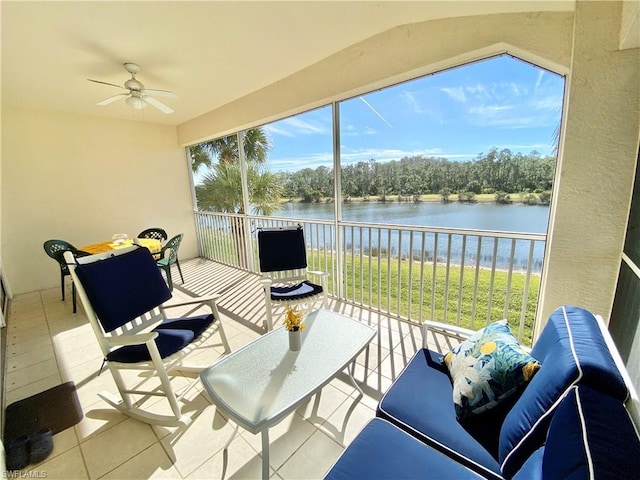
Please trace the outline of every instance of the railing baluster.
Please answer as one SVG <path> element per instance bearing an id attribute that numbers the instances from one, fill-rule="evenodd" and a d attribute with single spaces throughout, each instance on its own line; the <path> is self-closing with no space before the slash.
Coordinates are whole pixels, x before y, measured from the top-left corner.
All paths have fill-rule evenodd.
<path id="1" fill-rule="evenodd" d="M 360 246 L 359 250 L 360 264 L 360 303 L 364 306 L 364 295 L 363 290 L 364 286 L 363 267 L 363 259 L 364 261 L 363 252 L 362 231 L 362 227 L 359 227 L 359 234 Z"/>
<path id="2" fill-rule="evenodd" d="M 419 300 L 419 314 L 418 321 L 420 324 L 423 320 L 423 311 L 424 289 L 424 280 L 425 258 L 425 241 L 426 233 L 421 231 L 421 251 L 420 274 Z"/>
<path id="3" fill-rule="evenodd" d="M 479 280 L 480 266 L 481 253 L 482 237 L 478 236 L 476 255 L 475 269 L 474 284 L 472 304 L 471 323 L 471 329 L 475 329 L 475 324 L 477 301 L 477 296 Z"/>
<path id="4" fill-rule="evenodd" d="M 409 243 L 408 276 L 408 297 L 407 304 L 408 302 L 407 311 L 407 317 L 411 322 L 412 316 L 412 291 L 413 287 L 412 282 L 413 255 L 413 232 L 409 231 Z"/>
<path id="5" fill-rule="evenodd" d="M 378 227 L 377 231 L 377 235 L 378 255 L 377 254 L 378 261 L 377 278 L 378 278 L 377 285 L 378 283 L 377 300 L 377 306 L 379 311 L 382 311 L 382 276 L 381 272 L 382 258 L 382 229 Z"/>
<path id="6" fill-rule="evenodd" d="M 387 229 L 388 234 L 387 237 L 387 284 L 386 282 L 387 288 L 387 313 L 390 314 L 391 312 L 391 287 L 390 289 L 391 283 L 391 229 Z"/>
<path id="7" fill-rule="evenodd" d="M 509 266 L 507 280 L 506 290 L 505 295 L 505 299 L 504 318 L 508 319 L 509 307 L 513 269 L 514 258 L 516 243 L 516 239 L 512 239 L 511 245 L 511 249 L 509 259 Z"/>
<path id="8" fill-rule="evenodd" d="M 520 323 L 518 335 L 518 339 L 522 340 L 524 332 L 526 317 L 529 288 L 530 281 L 531 271 L 533 260 L 535 241 L 531 239 L 530 245 L 526 271 L 521 312 Z"/>
<path id="9" fill-rule="evenodd" d="M 402 268 L 402 230 L 398 229 L 398 243 L 397 266 L 397 310 L 396 314 L 400 316 L 401 312 L 402 290 L 401 286 Z"/>
<path id="10" fill-rule="evenodd" d="M 457 325 L 460 326 L 462 317 L 462 302 L 464 287 L 464 274 L 465 268 L 466 246 L 467 236 L 465 233 L 462 237 L 461 257 L 460 270 L 460 276 L 458 294 L 457 319 Z"/>
<path id="11" fill-rule="evenodd" d="M 494 236 L 494 241 L 493 256 L 491 270 L 490 283 L 488 295 L 487 315 L 486 322 L 487 324 L 491 322 L 491 317 L 493 298 L 496 267 L 496 262 L 498 243 L 498 238 Z"/>
<path id="12" fill-rule="evenodd" d="M 368 304 L 373 305 L 372 300 L 373 302 L 372 290 L 373 280 L 372 269 L 373 265 L 372 238 L 372 229 L 370 226 L 368 229 L 368 243 L 369 247 L 368 264 L 368 275 L 369 281 Z"/>
<path id="13" fill-rule="evenodd" d="M 436 300 L 436 288 L 437 272 L 438 250 L 438 235 L 437 231 L 434 235 L 433 265 L 432 274 L 432 282 L 431 289 L 432 287 L 431 310 L 431 321 L 437 321 L 435 314 Z"/>
<path id="14" fill-rule="evenodd" d="M 447 233 L 447 245 L 446 268 L 445 273 L 444 296 L 444 306 L 443 321 L 447 324 L 448 301 L 449 291 L 450 265 L 451 249 L 452 235 Z"/>

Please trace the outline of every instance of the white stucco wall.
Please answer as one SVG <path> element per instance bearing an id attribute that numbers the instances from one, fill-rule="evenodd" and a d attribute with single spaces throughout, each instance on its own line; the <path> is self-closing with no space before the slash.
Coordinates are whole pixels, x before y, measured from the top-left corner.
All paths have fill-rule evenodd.
<path id="1" fill-rule="evenodd" d="M 68 114 L 10 109 L 2 109 L 2 244 L 4 269 L 14 294 L 59 286 L 59 267 L 43 251 L 43 242 L 48 239 L 63 239 L 77 246 L 108 240 L 115 232 L 123 232 L 133 236 L 149 226 L 162 226 L 170 234 L 185 233 L 180 252 L 183 259 L 198 256 L 187 166 L 183 147 L 178 147 L 175 128 L 131 121 L 125 122 Z"/>
<path id="2" fill-rule="evenodd" d="M 619 30 L 622 10 L 620 2 L 596 2 L 582 1 L 577 3 L 575 14 L 574 44 L 563 135 L 564 139 L 552 206 L 550 232 L 543 274 L 538 330 L 544 326 L 544 321 L 556 306 L 569 303 L 581 306 L 601 315 L 608 321 L 611 311 L 630 204 L 640 128 L 640 49 L 619 51 Z"/>

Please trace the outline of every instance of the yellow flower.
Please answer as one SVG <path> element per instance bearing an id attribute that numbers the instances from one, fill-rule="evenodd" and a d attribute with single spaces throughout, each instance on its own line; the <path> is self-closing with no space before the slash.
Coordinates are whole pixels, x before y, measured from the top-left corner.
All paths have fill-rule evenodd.
<path id="1" fill-rule="evenodd" d="M 284 321 L 286 329 L 289 331 L 294 331 L 301 330 L 305 328 L 305 324 L 303 323 L 304 313 L 299 311 L 296 306 L 292 307 L 287 306 L 285 310 L 285 317 Z"/>
<path id="2" fill-rule="evenodd" d="M 480 349 L 480 352 L 485 355 L 486 355 L 490 354 L 496 350 L 497 346 L 495 342 L 491 341 L 483 344 Z"/>

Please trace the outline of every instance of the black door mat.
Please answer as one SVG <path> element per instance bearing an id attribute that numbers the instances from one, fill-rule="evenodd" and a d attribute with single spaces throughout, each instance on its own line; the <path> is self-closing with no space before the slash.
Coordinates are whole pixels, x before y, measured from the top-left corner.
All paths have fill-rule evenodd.
<path id="1" fill-rule="evenodd" d="M 50 428 L 54 435 L 80 422 L 83 417 L 82 409 L 79 402 L 74 382 L 70 381 L 24 399 L 14 402 L 6 408 L 5 415 L 4 444 L 7 445 L 21 435 L 31 435 L 43 429 Z"/>

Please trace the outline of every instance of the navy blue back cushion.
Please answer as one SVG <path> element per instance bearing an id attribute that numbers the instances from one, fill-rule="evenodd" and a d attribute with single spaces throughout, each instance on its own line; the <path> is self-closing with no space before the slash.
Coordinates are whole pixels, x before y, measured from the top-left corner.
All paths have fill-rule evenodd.
<path id="1" fill-rule="evenodd" d="M 544 480 L 631 479 L 640 477 L 640 441 L 629 415 L 621 401 L 586 387 L 573 387 L 567 396 L 558 407 L 551 423 L 542 463 L 542 472 Z"/>
<path id="2" fill-rule="evenodd" d="M 95 262 L 76 266 L 76 273 L 105 332 L 110 332 L 158 306 L 171 298 L 171 294 L 149 250 L 141 247 L 126 253 Z"/>
<path id="3" fill-rule="evenodd" d="M 621 401 L 627 397 L 628 392 L 623 379 L 610 353 L 594 316 L 586 310 L 577 307 L 565 306 L 558 309 L 551 315 L 531 353 L 541 363 L 541 367 L 505 419 L 500 433 L 499 456 L 502 471 L 506 478 L 511 478 L 531 454 L 544 443 L 551 416 L 559 401 L 572 385 L 580 383 L 605 392 Z"/>
<path id="4" fill-rule="evenodd" d="M 307 267 L 306 252 L 303 230 L 300 228 L 292 229 L 264 230 L 258 231 L 258 238 L 260 265 L 261 272 L 267 272 L 291 270 L 305 268 Z"/>

